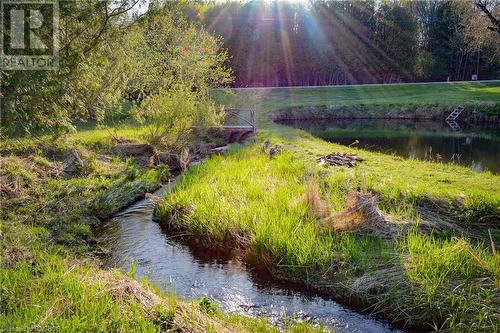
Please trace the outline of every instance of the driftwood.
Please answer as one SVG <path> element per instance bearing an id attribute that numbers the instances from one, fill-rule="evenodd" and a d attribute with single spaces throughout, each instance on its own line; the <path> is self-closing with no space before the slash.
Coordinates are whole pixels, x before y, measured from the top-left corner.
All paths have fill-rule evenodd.
<path id="1" fill-rule="evenodd" d="M 317 160 L 321 164 L 327 163 L 334 166 L 342 166 L 353 167 L 355 166 L 357 162 L 359 162 L 363 161 L 363 159 L 354 154 L 340 153 L 336 152 L 334 153 L 319 157 Z"/>
<path id="2" fill-rule="evenodd" d="M 231 146 L 229 143 L 228 145 L 222 146 L 217 147 L 210 150 L 210 153 L 215 154 L 217 154 L 226 155 L 228 151 L 231 147 Z"/>

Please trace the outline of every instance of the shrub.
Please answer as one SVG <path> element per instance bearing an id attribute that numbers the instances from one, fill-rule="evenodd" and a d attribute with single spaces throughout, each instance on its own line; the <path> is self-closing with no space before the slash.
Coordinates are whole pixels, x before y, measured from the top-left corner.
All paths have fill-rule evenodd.
<path id="1" fill-rule="evenodd" d="M 194 92 L 186 85 L 179 84 L 167 90 L 162 90 L 157 94 L 152 95 L 145 99 L 135 113 L 136 118 L 144 122 L 147 126 L 146 140 L 152 144 L 164 144 L 170 147 L 175 148 L 183 147 L 186 142 L 189 138 L 193 128 L 205 128 L 214 125 L 218 125 L 222 118 L 222 112 L 218 112 L 216 105 L 209 98 L 198 92 Z"/>

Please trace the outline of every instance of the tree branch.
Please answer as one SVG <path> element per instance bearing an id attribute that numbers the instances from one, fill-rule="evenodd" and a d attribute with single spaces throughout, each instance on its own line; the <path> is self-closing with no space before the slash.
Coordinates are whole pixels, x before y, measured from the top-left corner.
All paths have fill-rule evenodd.
<path id="1" fill-rule="evenodd" d="M 500 19 L 495 18 L 494 16 L 488 8 L 488 1 L 486 0 L 475 0 L 475 4 L 478 9 L 482 11 L 486 15 L 493 25 L 493 27 L 488 27 L 488 29 L 495 31 L 500 35 Z"/>
<path id="2" fill-rule="evenodd" d="M 103 21 L 99 30 L 92 38 L 88 45 L 83 52 L 85 54 L 91 50 L 98 44 L 99 40 L 106 30 L 109 22 L 111 18 L 124 14 L 133 9 L 141 0 L 133 0 L 131 4 L 127 7 L 124 7 L 128 4 L 128 0 L 123 0 L 122 5 L 116 8 L 110 12 L 108 11 L 109 7 L 108 0 L 104 0 L 101 4 L 105 5 L 104 6 L 104 16 Z"/>

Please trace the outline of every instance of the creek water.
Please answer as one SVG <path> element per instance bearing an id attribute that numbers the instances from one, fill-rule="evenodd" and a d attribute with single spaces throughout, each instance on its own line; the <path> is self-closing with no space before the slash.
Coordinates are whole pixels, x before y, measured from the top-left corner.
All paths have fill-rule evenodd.
<path id="1" fill-rule="evenodd" d="M 196 299 L 205 296 L 218 303 L 223 310 L 229 313 L 234 313 L 258 317 L 267 316 L 272 324 L 282 326 L 285 318 L 293 318 L 299 321 L 307 320 L 315 324 L 323 324 L 328 327 L 334 328 L 336 332 L 361 332 L 365 333 L 376 332 L 399 332 L 388 325 L 373 318 L 355 312 L 340 305 L 332 300 L 291 285 L 281 283 L 255 273 L 242 262 L 211 257 L 209 254 L 196 252 L 163 233 L 159 225 L 152 220 L 153 204 L 150 200 L 146 199 L 134 204 L 111 219 L 98 230 L 101 245 L 107 253 L 103 259 L 105 266 L 119 268 L 127 272 L 134 262 L 137 278 L 146 277 L 162 291 L 168 293 L 172 292 L 185 299 Z M 154 194 L 159 195 L 171 189 L 171 185 L 165 187 Z"/>
<path id="2" fill-rule="evenodd" d="M 377 151 L 394 154 L 406 158 L 438 161 L 448 163 L 456 163 L 467 166 L 478 172 L 489 171 L 496 174 L 500 173 L 500 129 L 498 125 L 488 126 L 467 125 L 458 123 L 452 124 L 436 122 L 407 120 L 357 119 L 353 120 L 302 120 L 280 121 L 280 123 L 305 130 L 318 137 L 331 142 Z"/>

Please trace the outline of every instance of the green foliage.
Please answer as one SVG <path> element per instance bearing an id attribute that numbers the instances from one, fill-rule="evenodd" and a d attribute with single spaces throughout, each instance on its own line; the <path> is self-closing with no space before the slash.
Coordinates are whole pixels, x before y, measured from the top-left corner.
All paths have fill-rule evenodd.
<path id="1" fill-rule="evenodd" d="M 57 242 L 62 243 L 68 245 L 74 245 L 80 242 L 85 242 L 91 240 L 93 236 L 92 230 L 88 224 L 78 223 L 70 224 L 69 226 L 61 228 L 62 229 L 59 233 L 57 238 Z"/>
<path id="2" fill-rule="evenodd" d="M 95 172 L 98 170 L 99 166 L 97 159 L 97 155 L 93 152 L 91 152 L 88 157 L 85 158 L 84 163 L 82 169 L 82 173 L 85 174 L 90 174 Z"/>
<path id="3" fill-rule="evenodd" d="M 417 35 L 418 31 L 415 16 L 411 14 L 410 7 L 400 2 L 383 2 L 375 15 L 377 21 L 375 32 L 375 45 L 385 51 L 385 56 L 391 61 L 384 61 L 381 65 L 383 69 L 381 70 L 385 75 L 384 82 L 391 82 L 397 77 L 401 80 L 406 81 L 410 81 L 414 79 L 413 68 L 415 65 L 415 56 L 417 49 Z"/>
<path id="4" fill-rule="evenodd" d="M 136 277 L 136 266 L 135 262 L 132 262 L 130 266 L 130 268 L 128 272 L 127 271 L 127 276 L 130 278 L 135 279 Z"/>
<path id="5" fill-rule="evenodd" d="M 140 171 L 138 167 L 137 167 L 133 158 L 127 158 L 126 162 L 125 163 L 125 171 L 127 180 L 135 180 L 140 175 Z"/>
<path id="6" fill-rule="evenodd" d="M 461 332 L 495 331 L 498 327 L 498 319 L 495 319 L 495 293 L 494 289 L 500 281 L 500 261 L 498 256 L 493 256 L 489 253 L 489 249 L 485 249 L 480 246 L 472 246 L 468 240 L 464 238 L 445 240 L 439 240 L 434 237 L 415 233 L 410 233 L 402 251 L 410 256 L 404 263 L 409 281 L 417 287 L 419 291 L 412 301 L 415 307 L 423 308 L 431 314 L 435 321 L 433 326 L 437 329 L 450 328 L 454 331 Z"/>
<path id="7" fill-rule="evenodd" d="M 165 164 L 161 164 L 156 167 L 158 174 L 158 178 L 161 183 L 166 183 L 168 180 L 170 176 L 169 166 Z"/>
<path id="8" fill-rule="evenodd" d="M 156 324 L 160 327 L 162 331 L 169 331 L 173 327 L 175 315 L 176 315 L 176 309 L 174 308 L 167 311 L 162 307 L 157 307 L 156 309 L 155 307 Z"/>
<path id="9" fill-rule="evenodd" d="M 221 119 L 221 114 L 209 97 L 208 90 L 231 82 L 231 72 L 224 64 L 228 57 L 227 53 L 220 50 L 221 44 L 220 40 L 194 24 L 187 21 L 181 11 L 173 6 L 167 6 L 153 11 L 124 37 L 124 47 L 127 53 L 131 70 L 127 91 L 132 95 L 136 95 L 143 100 L 132 113 L 140 120 L 146 123 L 148 133 L 146 139 L 150 142 L 156 144 L 166 143 L 174 148 L 183 147 L 194 125 L 201 128 L 218 124 Z"/>
<path id="10" fill-rule="evenodd" d="M 146 140 L 153 144 L 166 144 L 173 148 L 179 148 L 185 146 L 192 130 L 193 126 L 203 128 L 213 125 L 217 125 L 222 118 L 222 112 L 218 112 L 216 106 L 209 98 L 191 90 L 191 87 L 187 87 L 182 85 L 176 85 L 167 90 L 161 90 L 156 94 L 150 96 L 145 99 L 135 113 L 136 117 L 146 122 L 147 131 Z"/>
<path id="11" fill-rule="evenodd" d="M 165 4 L 150 10 L 139 19 L 129 15 L 137 1 L 125 0 L 113 1 L 112 7 L 109 1 L 87 1 L 65 2 L 61 7 L 61 32 L 63 48 L 60 53 L 61 68 L 54 71 L 24 71 L 0 72 L 2 83 L 2 128 L 10 135 L 47 129 L 55 136 L 74 130 L 75 121 L 90 121 L 119 120 L 127 116 L 124 106 L 124 98 L 141 102 L 146 96 L 169 94 L 168 100 L 172 100 L 171 88 L 180 93 L 183 86 L 184 98 L 190 91 L 191 99 L 196 98 L 202 110 L 211 111 L 206 93 L 207 89 L 227 84 L 232 80 L 231 72 L 224 64 L 228 57 L 227 53 L 221 49 L 221 42 L 197 25 L 189 22 L 179 8 Z M 150 97 L 151 101 L 144 103 L 150 106 L 162 98 Z"/>
<path id="12" fill-rule="evenodd" d="M 15 328 L 21 330 L 63 330 L 68 332 L 109 330 L 120 329 L 129 330 L 156 331 L 154 324 L 147 319 L 145 309 L 141 309 L 139 303 L 132 298 L 128 298 L 117 301 L 112 294 L 106 291 L 107 286 L 98 280 L 91 277 L 98 273 L 94 267 L 87 265 L 72 265 L 54 252 L 36 251 L 34 255 L 34 262 L 24 261 L 19 262 L 16 266 L 2 271 L 2 302 L 5 306 L 0 317 L 0 328 Z M 129 314 L 128 319 L 122 316 L 125 309 Z M 24 288 L 28 282 L 31 288 Z M 69 306 L 72 310 L 70 313 L 66 310 Z M 37 304 L 30 307 L 26 304 Z M 46 318 L 42 322 L 39 318 Z"/>
<path id="13" fill-rule="evenodd" d="M 199 302 L 199 306 L 202 311 L 207 314 L 215 314 L 218 310 L 218 308 L 216 304 L 210 301 L 208 297 L 206 296 L 204 296 Z"/>
<path id="14" fill-rule="evenodd" d="M 160 186 L 160 182 L 161 176 L 158 169 L 150 169 L 146 170 L 140 169 L 133 164 L 129 164 L 126 169 L 126 176 L 118 179 L 105 189 L 94 192 L 95 198 L 91 206 L 93 211 L 96 216 L 102 219 L 109 218 L 113 214 L 134 202 L 143 197 L 144 193 L 152 192 Z"/>
<path id="15" fill-rule="evenodd" d="M 118 27 L 126 16 L 131 0 L 120 0 L 115 2 L 114 10 L 108 11 L 109 1 L 92 0 L 88 1 L 65 1 L 60 3 L 60 39 L 61 49 L 59 54 L 60 62 L 60 69 L 52 71 L 18 71 L 0 72 L 2 84 L 2 126 L 9 134 L 48 129 L 55 135 L 74 130 L 72 120 L 81 119 L 95 119 L 99 112 L 97 109 L 115 104 L 120 91 L 117 87 L 117 82 L 111 79 L 107 72 L 106 65 L 110 63 L 102 57 L 102 52 L 107 46 L 103 41 L 109 42 L 116 39 Z"/>
<path id="16" fill-rule="evenodd" d="M 219 87 L 232 82 L 231 71 L 223 65 L 229 56 L 221 47 L 220 39 L 211 35 L 201 27 L 187 20 L 185 14 L 174 5 L 165 4 L 165 7 L 151 10 L 145 18 L 130 30 L 124 39 L 124 47 L 127 52 L 132 73 L 129 79 L 129 92 L 137 92 L 141 95 L 147 95 L 164 90 L 168 90 L 176 85 L 183 85 L 187 88 L 191 88 L 193 92 L 199 92 L 203 94 L 207 88 Z"/>

